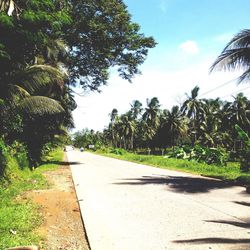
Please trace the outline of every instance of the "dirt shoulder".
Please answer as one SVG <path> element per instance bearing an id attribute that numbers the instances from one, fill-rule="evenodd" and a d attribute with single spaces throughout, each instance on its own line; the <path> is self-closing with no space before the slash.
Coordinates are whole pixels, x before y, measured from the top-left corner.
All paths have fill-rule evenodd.
<path id="1" fill-rule="evenodd" d="M 42 225 L 38 231 L 46 238 L 46 246 L 43 246 L 43 250 L 57 250 L 61 249 L 74 250 L 89 250 L 86 234 L 83 225 L 73 183 L 71 173 L 69 166 L 65 162 L 58 170 L 46 172 L 45 175 L 48 180 L 52 185 L 51 189 L 45 190 L 38 190 L 28 194 L 35 203 L 41 206 L 41 210 L 44 220 Z"/>

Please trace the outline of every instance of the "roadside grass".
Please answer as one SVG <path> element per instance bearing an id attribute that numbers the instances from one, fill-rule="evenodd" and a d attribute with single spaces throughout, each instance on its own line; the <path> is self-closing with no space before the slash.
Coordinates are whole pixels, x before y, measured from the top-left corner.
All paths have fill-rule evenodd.
<path id="1" fill-rule="evenodd" d="M 17 166 L 13 166 L 17 163 L 13 160 L 10 164 L 14 165 L 10 168 L 15 172 L 12 173 L 10 182 L 4 181 L 0 182 L 0 250 L 10 247 L 25 245 L 37 245 L 42 239 L 42 237 L 36 233 L 36 230 L 42 222 L 42 218 L 39 212 L 39 207 L 33 203 L 28 199 L 23 197 L 24 192 L 32 190 L 45 189 L 49 188 L 49 184 L 42 173 L 46 171 L 53 170 L 58 168 L 57 164 L 46 163 L 32 171 L 28 167 L 23 170 L 19 170 Z M 63 151 L 58 149 L 49 154 L 44 161 L 61 161 L 63 157 Z"/>
<path id="2" fill-rule="evenodd" d="M 226 166 L 209 165 L 204 163 L 199 163 L 195 161 L 191 161 L 187 160 L 171 158 L 164 158 L 163 156 L 149 155 L 142 155 L 126 152 L 121 153 L 123 154 L 117 154 L 106 152 L 100 151 L 96 151 L 96 153 L 106 156 L 114 158 L 148 165 L 165 169 L 175 170 L 204 176 L 209 177 L 218 178 L 223 180 L 230 181 L 241 184 L 245 184 L 250 185 L 250 172 L 246 173 L 241 173 L 239 163 L 233 162 L 228 162 Z"/>

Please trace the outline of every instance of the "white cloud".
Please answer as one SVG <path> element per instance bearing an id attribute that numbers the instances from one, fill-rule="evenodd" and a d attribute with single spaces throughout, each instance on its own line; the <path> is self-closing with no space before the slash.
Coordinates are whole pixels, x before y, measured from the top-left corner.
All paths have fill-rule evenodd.
<path id="1" fill-rule="evenodd" d="M 199 53 L 199 51 L 200 51 L 198 46 L 196 42 L 194 41 L 189 40 L 185 42 L 184 42 L 181 44 L 179 46 L 180 49 L 187 54 L 194 55 Z"/>

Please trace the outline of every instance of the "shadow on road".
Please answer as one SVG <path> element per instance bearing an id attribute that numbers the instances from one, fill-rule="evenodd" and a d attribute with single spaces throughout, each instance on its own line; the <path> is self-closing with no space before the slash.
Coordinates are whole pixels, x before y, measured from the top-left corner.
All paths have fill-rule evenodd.
<path id="1" fill-rule="evenodd" d="M 223 224 L 231 225 L 242 228 L 248 228 L 246 229 L 250 228 L 250 223 L 248 222 L 243 222 L 245 221 L 239 222 L 235 221 L 221 220 L 206 220 L 206 222 L 218 223 Z M 248 220 L 249 222 L 249 219 Z"/>
<path id="2" fill-rule="evenodd" d="M 45 161 L 41 164 L 54 164 L 62 166 L 75 165 L 76 165 L 83 164 L 79 162 L 75 162 L 61 161 Z"/>
<path id="3" fill-rule="evenodd" d="M 250 203 L 249 202 L 245 202 L 243 201 L 241 202 L 237 201 L 233 202 L 240 205 L 241 205 L 250 207 Z"/>
<path id="4" fill-rule="evenodd" d="M 199 193 L 204 193 L 214 189 L 221 189 L 229 187 L 231 187 L 234 185 L 232 183 L 214 179 L 207 179 L 199 177 L 191 177 L 169 176 L 144 176 L 140 178 L 121 179 L 121 182 L 117 182 L 112 184 L 121 185 L 147 185 L 151 184 L 162 185 L 166 185 L 171 189 L 176 192 Z"/>
<path id="5" fill-rule="evenodd" d="M 181 240 L 172 241 L 175 243 L 179 243 L 202 244 L 208 244 L 206 243 L 215 244 L 219 244 L 217 243 L 224 244 L 250 244 L 250 239 L 244 238 L 240 239 L 224 238 L 210 237 L 212 238 L 199 238 L 195 239 Z"/>

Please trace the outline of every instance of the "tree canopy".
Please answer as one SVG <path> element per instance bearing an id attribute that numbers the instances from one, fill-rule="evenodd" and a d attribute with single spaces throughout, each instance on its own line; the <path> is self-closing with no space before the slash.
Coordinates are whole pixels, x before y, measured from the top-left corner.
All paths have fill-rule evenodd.
<path id="1" fill-rule="evenodd" d="M 0 129 L 0 136 L 10 144 L 15 140 L 21 140 L 29 149 L 31 162 L 36 162 L 40 157 L 43 146 L 57 135 L 65 133 L 65 129 L 73 127 L 71 111 L 77 108 L 73 98 L 71 86 L 80 85 L 85 90 L 92 90 L 99 91 L 101 86 L 107 84 L 110 70 L 116 69 L 121 77 L 130 81 L 134 75 L 140 73 L 139 67 L 145 60 L 149 49 L 153 48 L 156 44 L 153 38 L 144 36 L 140 31 L 139 25 L 132 22 L 126 6 L 121 0 L 4 0 L 0 0 L 0 116 L 1 120 Z"/>

